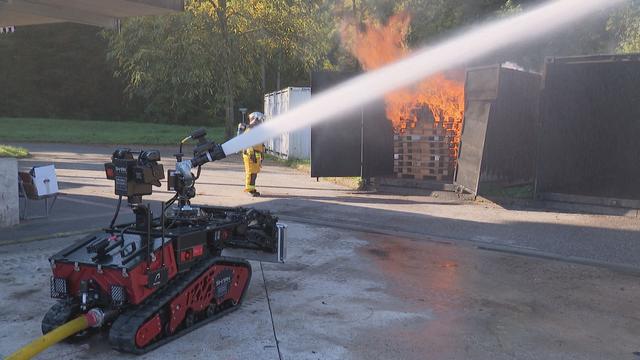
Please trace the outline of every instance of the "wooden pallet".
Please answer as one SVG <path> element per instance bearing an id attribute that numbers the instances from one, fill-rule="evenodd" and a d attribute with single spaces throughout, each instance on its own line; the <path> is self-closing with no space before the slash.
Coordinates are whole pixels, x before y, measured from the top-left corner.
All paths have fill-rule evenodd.
<path id="1" fill-rule="evenodd" d="M 393 170 L 399 174 L 403 174 L 426 175 L 449 175 L 450 173 L 449 168 L 435 168 L 413 167 L 397 167 Z"/>
<path id="2" fill-rule="evenodd" d="M 449 142 L 439 141 L 417 141 L 411 142 L 394 143 L 394 149 L 441 149 L 445 148 L 447 149 L 451 147 L 451 145 Z"/>
<path id="3" fill-rule="evenodd" d="M 451 119 L 442 119 L 436 122 L 430 109 L 425 106 L 419 106 L 411 110 L 410 119 L 394 138 L 394 171 L 397 177 L 402 179 L 447 181 L 451 180 L 455 165 L 461 124 L 455 122 Z"/>
<path id="4" fill-rule="evenodd" d="M 436 161 L 448 163 L 451 163 L 452 159 L 450 153 L 442 154 L 430 154 L 420 153 L 416 156 L 415 154 L 411 153 L 396 153 L 393 160 L 398 161 L 417 160 L 431 162 Z"/>
<path id="5" fill-rule="evenodd" d="M 436 141 L 430 142 L 424 141 L 426 142 L 416 142 L 410 143 L 394 144 L 393 149 L 397 152 L 407 152 L 411 150 L 424 150 L 443 149 L 447 149 L 451 148 L 451 144 L 447 142 L 442 141 L 434 142 Z"/>
<path id="6" fill-rule="evenodd" d="M 436 142 L 449 143 L 453 140 L 450 136 L 440 135 L 420 135 L 413 134 L 409 135 L 394 135 L 394 144 L 400 145 L 401 144 L 408 144 L 430 142 Z"/>
<path id="7" fill-rule="evenodd" d="M 406 162 L 408 161 L 412 162 L 435 163 L 450 164 L 454 162 L 453 158 L 451 157 L 449 153 L 439 154 L 425 154 L 420 153 L 416 154 L 394 154 L 394 162 Z"/>
<path id="8" fill-rule="evenodd" d="M 443 158 L 448 158 L 445 160 L 451 160 L 453 153 L 450 149 L 446 149 L 440 148 L 442 149 L 397 149 L 394 152 L 394 159 L 399 160 L 408 159 L 409 156 L 413 160 L 423 159 L 426 160 L 433 159 L 433 161 L 443 160 Z"/>
<path id="9" fill-rule="evenodd" d="M 452 149 L 441 147 L 443 148 L 394 148 L 394 154 L 398 154 L 398 157 L 403 156 L 412 155 L 414 158 L 419 157 L 429 158 L 435 156 L 450 157 L 453 153 Z"/>
<path id="10" fill-rule="evenodd" d="M 419 160 L 394 160 L 394 166 L 399 169 L 404 168 L 414 168 L 437 169 L 449 169 L 451 165 L 451 162 L 447 162 L 433 161 L 432 162 Z"/>
<path id="11" fill-rule="evenodd" d="M 405 129 L 395 136 L 409 136 L 413 135 L 422 136 L 447 136 L 452 129 L 448 129 L 444 127 L 439 127 L 437 128 L 413 128 Z"/>
<path id="12" fill-rule="evenodd" d="M 413 143 L 420 142 L 436 142 L 451 143 L 451 137 L 445 134 L 443 135 L 430 135 L 420 134 L 422 135 L 414 134 L 409 135 L 394 135 L 394 143 L 397 144 Z"/>
<path id="13" fill-rule="evenodd" d="M 400 179 L 407 179 L 423 181 L 427 180 L 445 182 L 443 181 L 448 181 L 452 178 L 448 175 L 427 175 L 407 174 L 396 174 L 396 177 Z"/>

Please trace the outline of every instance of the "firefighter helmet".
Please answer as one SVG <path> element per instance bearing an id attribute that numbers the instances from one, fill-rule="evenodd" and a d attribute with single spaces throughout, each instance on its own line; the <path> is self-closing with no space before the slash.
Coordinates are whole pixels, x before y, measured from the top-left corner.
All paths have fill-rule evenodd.
<path id="1" fill-rule="evenodd" d="M 251 125 L 256 125 L 263 122 L 264 120 L 264 114 L 260 112 L 252 112 L 248 117 L 250 126 Z"/>

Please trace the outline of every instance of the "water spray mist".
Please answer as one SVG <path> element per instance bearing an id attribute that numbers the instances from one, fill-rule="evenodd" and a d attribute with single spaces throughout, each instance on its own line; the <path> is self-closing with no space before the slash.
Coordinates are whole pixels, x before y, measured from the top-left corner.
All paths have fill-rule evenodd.
<path id="1" fill-rule="evenodd" d="M 525 13 L 481 26 L 466 33 L 434 46 L 415 52 L 406 58 L 377 70 L 356 77 L 327 91 L 315 96 L 308 102 L 257 127 L 251 131 L 230 140 L 222 145 L 225 154 L 231 154 L 285 132 L 293 131 L 327 121 L 353 108 L 383 97 L 388 92 L 411 85 L 439 72 L 461 66 L 470 61 L 486 55 L 517 42 L 527 41 L 551 32 L 597 12 L 628 1 L 629 0 L 555 0 Z"/>

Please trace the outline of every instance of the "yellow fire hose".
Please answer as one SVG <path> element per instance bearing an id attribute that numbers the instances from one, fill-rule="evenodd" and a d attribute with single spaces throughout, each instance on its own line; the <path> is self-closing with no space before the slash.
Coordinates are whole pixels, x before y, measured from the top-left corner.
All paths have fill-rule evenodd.
<path id="1" fill-rule="evenodd" d="M 5 360 L 23 360 L 30 359 L 47 348 L 73 335 L 90 327 L 98 327 L 102 325 L 105 314 L 95 308 L 87 313 L 80 316 L 64 324 L 30 343 L 7 357 Z"/>
<path id="2" fill-rule="evenodd" d="M 89 323 L 86 316 L 82 315 L 68 322 L 35 340 L 7 357 L 5 360 L 23 360 L 30 359 L 47 348 L 89 327 Z"/>

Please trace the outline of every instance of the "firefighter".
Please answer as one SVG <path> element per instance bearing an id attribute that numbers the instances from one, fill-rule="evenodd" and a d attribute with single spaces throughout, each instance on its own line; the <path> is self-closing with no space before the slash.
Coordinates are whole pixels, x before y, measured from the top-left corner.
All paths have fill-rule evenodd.
<path id="1" fill-rule="evenodd" d="M 258 144 L 244 150 L 243 153 L 243 159 L 245 170 L 245 192 L 254 197 L 260 196 L 260 193 L 256 189 L 256 178 L 261 169 L 265 148 L 264 144 Z M 248 132 L 254 127 L 262 123 L 264 119 L 264 115 L 259 112 L 254 112 L 248 115 L 249 120 L 249 124 L 244 132 Z"/>

